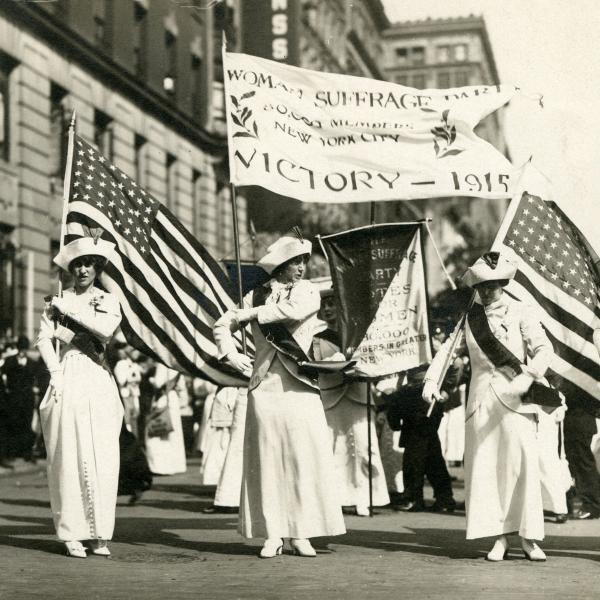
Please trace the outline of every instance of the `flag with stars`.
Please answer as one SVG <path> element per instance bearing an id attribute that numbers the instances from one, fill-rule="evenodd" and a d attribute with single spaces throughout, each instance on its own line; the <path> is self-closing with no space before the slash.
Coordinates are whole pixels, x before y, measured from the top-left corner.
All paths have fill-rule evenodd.
<path id="1" fill-rule="evenodd" d="M 102 238 L 116 244 L 116 254 L 101 275 L 101 282 L 107 290 L 118 297 L 122 310 L 122 330 L 128 342 L 143 353 L 181 372 L 204 378 L 224 386 L 242 386 L 247 384 L 240 374 L 217 359 L 217 351 L 212 334 L 212 325 L 227 310 L 235 306 L 233 287 L 223 271 L 207 251 L 166 208 L 80 137 L 74 135 L 74 141 L 65 242 L 90 234 L 90 229 L 102 228 Z"/>
<path id="2" fill-rule="evenodd" d="M 550 197 L 548 181 L 529 164 L 525 170 L 519 192 L 512 201 L 493 247 L 496 251 L 508 247 L 517 254 L 519 266 L 516 276 L 506 288 L 507 292 L 518 299 L 539 307 L 540 320 L 554 348 L 555 357 L 549 371 L 549 378 L 565 395 L 568 404 L 582 406 L 592 412 L 600 414 L 600 356 L 593 340 L 594 330 L 600 328 L 600 265 L 597 255 L 581 232 Z"/>

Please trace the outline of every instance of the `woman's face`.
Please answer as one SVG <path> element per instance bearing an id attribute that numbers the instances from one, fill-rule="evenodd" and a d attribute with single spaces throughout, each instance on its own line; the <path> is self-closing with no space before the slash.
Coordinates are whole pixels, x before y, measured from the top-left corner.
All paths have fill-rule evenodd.
<path id="1" fill-rule="evenodd" d="M 283 283 L 296 282 L 303 278 L 306 270 L 306 260 L 305 256 L 299 256 L 290 260 L 286 263 L 278 277 L 278 280 Z"/>
<path id="2" fill-rule="evenodd" d="M 74 278 L 75 286 L 78 290 L 85 290 L 93 284 L 97 274 L 93 258 L 89 256 L 83 256 L 75 259 L 69 264 L 69 269 Z"/>
<path id="3" fill-rule="evenodd" d="M 501 296 L 503 292 L 503 288 L 501 284 L 497 281 L 486 281 L 488 282 L 483 282 L 475 286 L 475 288 L 480 297 L 481 301 L 484 306 L 488 305 L 498 300 Z"/>
<path id="4" fill-rule="evenodd" d="M 336 325 L 337 319 L 337 310 L 333 295 L 322 299 L 321 306 L 321 315 L 323 320 L 331 327 Z"/>

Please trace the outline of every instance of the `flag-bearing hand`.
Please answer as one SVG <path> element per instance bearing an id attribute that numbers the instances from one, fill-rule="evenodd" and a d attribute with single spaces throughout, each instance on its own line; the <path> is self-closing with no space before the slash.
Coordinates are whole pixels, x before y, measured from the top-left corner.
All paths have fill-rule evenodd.
<path id="1" fill-rule="evenodd" d="M 245 375 L 250 376 L 253 366 L 252 360 L 249 357 L 242 353 L 236 352 L 230 352 L 226 358 L 228 363 L 237 370 Z"/>
<path id="2" fill-rule="evenodd" d="M 533 381 L 533 377 L 529 375 L 524 373 L 520 373 L 509 383 L 511 393 L 522 396 L 529 390 Z"/>
<path id="3" fill-rule="evenodd" d="M 426 380 L 424 386 L 423 390 L 422 395 L 423 400 L 429 404 L 435 401 L 438 402 L 444 402 L 445 400 L 437 385 L 434 381 L 430 380 Z"/>
<path id="4" fill-rule="evenodd" d="M 50 305 L 54 310 L 62 314 L 66 314 L 66 310 L 67 304 L 64 298 L 57 296 L 53 296 Z"/>

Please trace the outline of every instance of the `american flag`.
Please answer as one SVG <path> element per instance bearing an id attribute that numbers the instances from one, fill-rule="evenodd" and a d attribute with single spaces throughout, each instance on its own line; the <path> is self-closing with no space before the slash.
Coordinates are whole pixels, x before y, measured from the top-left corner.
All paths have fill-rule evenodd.
<path id="1" fill-rule="evenodd" d="M 74 136 L 69 200 L 67 212 L 65 244 L 101 227 L 103 238 L 116 244 L 116 255 L 101 274 L 101 281 L 105 288 L 119 298 L 123 316 L 121 328 L 128 342 L 143 353 L 179 371 L 203 378 L 224 386 L 246 385 L 243 376 L 217 359 L 217 351 L 212 334 L 212 325 L 224 312 L 235 305 L 231 283 L 220 267 L 207 251 L 165 207 L 80 137 Z"/>
<path id="2" fill-rule="evenodd" d="M 519 266 L 515 279 L 510 282 L 506 289 L 509 294 L 540 308 L 541 321 L 554 348 L 555 356 L 548 374 L 549 379 L 564 393 L 568 404 L 576 403 L 595 413 L 600 412 L 600 356 L 593 342 L 593 331 L 600 327 L 600 276 L 598 258 L 582 233 L 553 201 L 547 200 L 548 194 L 533 186 L 538 195 L 524 191 L 512 201 L 493 249 L 498 250 L 507 247 L 513 250 L 519 258 Z"/>

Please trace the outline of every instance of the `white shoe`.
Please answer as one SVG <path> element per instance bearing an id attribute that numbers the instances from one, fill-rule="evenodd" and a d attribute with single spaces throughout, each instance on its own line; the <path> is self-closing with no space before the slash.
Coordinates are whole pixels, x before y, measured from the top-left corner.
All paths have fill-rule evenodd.
<path id="1" fill-rule="evenodd" d="M 80 541 L 68 541 L 64 542 L 67 550 L 67 556 L 71 557 L 82 558 L 86 558 L 87 556 L 85 548 Z"/>
<path id="2" fill-rule="evenodd" d="M 508 551 L 508 541 L 506 536 L 501 536 L 497 538 L 493 547 L 487 555 L 486 560 L 493 562 L 498 562 L 502 561 L 505 557 Z"/>
<path id="3" fill-rule="evenodd" d="M 312 546 L 309 540 L 305 538 L 290 538 L 290 544 L 292 548 L 294 554 L 299 556 L 306 557 L 316 557 L 316 552 Z"/>
<path id="4" fill-rule="evenodd" d="M 91 540 L 90 547 L 91 550 L 94 555 L 109 557 L 111 554 L 108 548 L 107 540 L 95 539 L 97 540 Z"/>
<path id="5" fill-rule="evenodd" d="M 356 505 L 356 515 L 359 516 L 366 517 L 370 516 L 370 510 L 368 506 L 360 505 Z"/>
<path id="6" fill-rule="evenodd" d="M 283 539 L 279 538 L 267 538 L 259 554 L 260 558 L 272 558 L 276 556 L 281 555 L 283 551 Z"/>
<path id="7" fill-rule="evenodd" d="M 541 562 L 546 561 L 547 557 L 541 548 L 537 544 L 535 541 L 521 538 L 521 545 L 525 556 L 528 560 L 533 561 Z"/>

